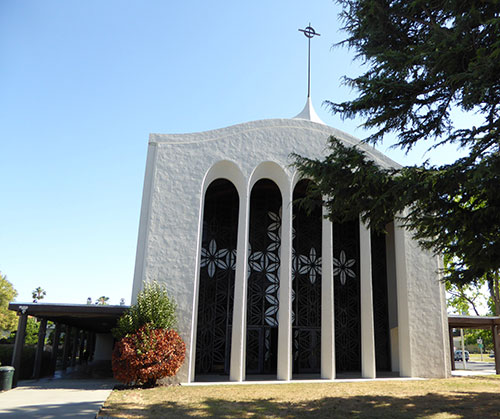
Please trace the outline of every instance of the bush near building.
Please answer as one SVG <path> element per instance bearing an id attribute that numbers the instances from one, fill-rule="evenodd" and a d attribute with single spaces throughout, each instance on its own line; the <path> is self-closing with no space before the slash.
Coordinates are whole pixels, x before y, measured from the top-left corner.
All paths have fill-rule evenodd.
<path id="1" fill-rule="evenodd" d="M 112 331 L 115 338 L 119 339 L 114 348 L 112 358 L 112 366 L 114 377 L 118 380 L 128 385 L 134 385 L 154 386 L 160 378 L 175 376 L 185 359 L 185 344 L 174 328 L 176 324 L 175 303 L 168 295 L 166 289 L 155 281 L 144 285 L 143 290 L 139 294 L 136 303 L 117 321 L 117 327 Z"/>

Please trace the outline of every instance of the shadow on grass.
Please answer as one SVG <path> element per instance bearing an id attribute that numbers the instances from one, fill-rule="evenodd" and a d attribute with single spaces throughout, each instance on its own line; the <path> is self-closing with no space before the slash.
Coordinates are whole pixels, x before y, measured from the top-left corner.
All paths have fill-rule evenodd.
<path id="1" fill-rule="evenodd" d="M 129 403 L 115 403 L 102 410 L 99 415 L 135 418 L 154 417 L 190 418 L 195 417 L 236 418 L 372 418 L 404 418 L 427 417 L 442 414 L 436 417 L 471 418 L 500 418 L 500 395 L 496 393 L 456 392 L 452 395 L 432 394 L 423 395 L 401 398 L 390 396 L 371 396 L 329 397 L 316 400 L 293 403 L 286 403 L 272 399 L 258 399 L 247 401 L 231 401 L 215 398 L 207 398 L 192 406 L 173 401 L 146 405 L 141 409 Z"/>

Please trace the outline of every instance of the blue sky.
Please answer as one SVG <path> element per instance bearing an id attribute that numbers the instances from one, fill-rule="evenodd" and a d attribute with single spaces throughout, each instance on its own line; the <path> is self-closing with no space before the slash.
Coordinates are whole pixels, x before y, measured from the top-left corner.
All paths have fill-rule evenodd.
<path id="1" fill-rule="evenodd" d="M 340 84 L 342 76 L 360 73 L 359 62 L 353 62 L 354 52 L 331 46 L 344 37 L 337 18 L 338 6 L 330 0 L 301 1 L 283 0 L 243 2 L 190 0 L 182 1 L 57 1 L 1 0 L 0 6 L 0 153 L 2 174 L 0 178 L 0 270 L 19 292 L 18 301 L 30 301 L 32 289 L 41 286 L 47 291 L 46 302 L 84 303 L 89 296 L 94 300 L 104 294 L 116 305 L 122 297 L 130 302 L 147 144 L 149 133 L 178 133 L 202 131 L 258 119 L 293 117 L 302 110 L 307 94 L 307 39 L 297 30 L 311 24 L 321 35 L 312 41 L 312 99 L 317 112 L 324 122 L 362 138 L 367 133 L 357 127 L 362 121 L 344 121 L 328 112 L 322 105 L 323 100 L 339 101 L 354 97 L 355 93 Z M 401 164 L 421 163 L 425 147 L 420 147 L 408 156 L 397 150 L 387 151 L 391 138 L 379 148 Z M 425 156 L 435 163 L 450 162 L 457 156 L 451 148 Z"/>

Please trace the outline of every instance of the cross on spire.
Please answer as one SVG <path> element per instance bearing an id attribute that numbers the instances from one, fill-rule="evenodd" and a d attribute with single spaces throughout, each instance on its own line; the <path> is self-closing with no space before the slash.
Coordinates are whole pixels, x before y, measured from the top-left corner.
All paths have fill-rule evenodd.
<path id="1" fill-rule="evenodd" d="M 298 29 L 298 31 L 300 31 L 304 33 L 304 34 L 308 39 L 308 92 L 307 97 L 310 98 L 310 75 L 311 71 L 310 62 L 310 53 L 311 49 L 310 44 L 311 39 L 315 36 L 322 36 L 313 29 L 315 28 L 312 28 L 310 22 L 308 26 L 304 29 Z"/>

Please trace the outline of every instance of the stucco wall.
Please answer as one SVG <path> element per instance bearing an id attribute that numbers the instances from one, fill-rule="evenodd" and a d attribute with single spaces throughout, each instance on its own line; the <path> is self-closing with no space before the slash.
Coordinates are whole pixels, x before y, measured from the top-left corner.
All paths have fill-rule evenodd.
<path id="1" fill-rule="evenodd" d="M 449 351 L 447 321 L 444 286 L 440 279 L 439 271 L 441 267 L 440 259 L 429 252 L 422 250 L 412 238 L 410 232 L 405 232 L 405 243 L 408 283 L 408 306 L 410 322 L 410 328 L 412 375 L 420 377 L 434 377 L 439 378 L 451 376 L 451 366 L 449 358 Z"/>

